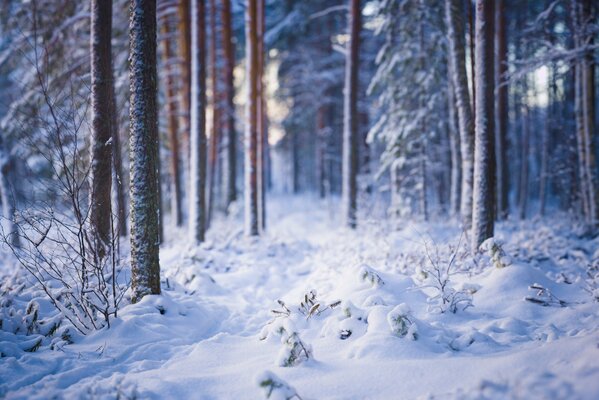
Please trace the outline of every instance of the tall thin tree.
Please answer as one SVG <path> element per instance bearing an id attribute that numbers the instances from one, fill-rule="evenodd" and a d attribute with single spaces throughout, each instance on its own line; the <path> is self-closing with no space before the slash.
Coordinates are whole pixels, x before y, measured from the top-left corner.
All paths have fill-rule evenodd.
<path id="1" fill-rule="evenodd" d="M 113 109 L 112 92 L 112 68 L 111 45 L 112 15 L 112 2 L 97 0 L 92 0 L 91 5 L 91 79 L 92 87 L 91 96 L 92 118 L 91 143 L 91 161 L 90 222 L 94 237 L 97 257 L 103 258 L 111 241 L 111 217 L 112 157 L 112 145 L 111 147 Z"/>
<path id="2" fill-rule="evenodd" d="M 206 200 L 205 196 L 206 188 L 206 117 L 205 113 L 206 105 L 206 72 L 205 68 L 206 52 L 205 0 L 192 0 L 192 20 L 191 24 L 192 38 L 192 55 L 191 98 L 191 132 L 190 143 L 191 147 L 190 164 L 190 234 L 193 242 L 202 242 L 205 238 L 206 208 Z"/>
<path id="3" fill-rule="evenodd" d="M 494 146 L 494 24 L 494 15 L 495 7 L 494 0 L 476 0 L 475 41 L 475 84 L 476 90 L 475 139 L 472 232 L 472 248 L 476 250 L 483 241 L 493 236 L 494 230 L 495 183 L 494 176 L 495 163 Z"/>
<path id="4" fill-rule="evenodd" d="M 506 27 L 505 0 L 496 0 L 496 16 L 495 35 L 496 57 L 495 71 L 496 77 L 496 103 L 495 107 L 496 131 L 496 160 L 497 182 L 497 215 L 498 219 L 504 219 L 508 217 L 509 203 L 508 192 L 509 188 L 508 173 L 507 148 L 508 108 L 508 88 L 505 76 L 508 70 L 507 59 L 507 42 Z"/>
<path id="5" fill-rule="evenodd" d="M 160 294 L 159 241 L 159 225 L 158 162 L 158 135 L 156 97 L 157 92 L 156 51 L 157 42 L 156 33 L 156 0 L 131 0 L 129 15 L 129 31 L 130 53 L 129 57 L 130 77 L 130 163 L 131 172 L 130 197 L 131 261 L 133 301 L 138 301 L 147 294 Z"/>
<path id="6" fill-rule="evenodd" d="M 360 40 L 361 22 L 361 15 L 360 0 L 350 0 L 350 7 L 348 20 L 350 40 L 346 55 L 343 126 L 343 173 L 342 198 L 345 223 L 349 228 L 355 228 L 357 224 L 357 183 L 359 142 L 357 102 Z"/>
<path id="7" fill-rule="evenodd" d="M 225 188 L 225 210 L 228 210 L 229 205 L 237 199 L 236 180 L 236 166 L 237 168 L 236 155 L 237 149 L 235 125 L 234 86 L 234 79 L 233 72 L 235 64 L 234 50 L 232 36 L 231 0 L 222 0 L 222 22 L 223 27 L 222 34 L 222 44 L 224 55 L 223 82 L 224 100 L 222 112 L 224 113 L 223 120 L 223 133 L 224 143 L 226 150 L 226 166 L 224 176 Z"/>
<path id="8" fill-rule="evenodd" d="M 458 0 L 446 0 L 445 5 L 449 44 L 449 60 L 451 65 L 453 89 L 454 91 L 457 111 L 460 140 L 461 160 L 461 179 L 460 213 L 464 227 L 469 228 L 472 222 L 472 198 L 474 151 L 474 128 L 466 67 L 464 29 L 464 25 L 462 17 L 462 2 Z"/>
<path id="9" fill-rule="evenodd" d="M 259 97 L 258 96 L 258 41 L 257 0 L 248 0 L 246 12 L 246 64 L 248 91 L 248 98 L 246 106 L 245 157 L 245 231 L 246 235 L 253 236 L 259 235 L 258 198 L 258 172 L 257 159 L 258 131 L 257 114 Z"/>

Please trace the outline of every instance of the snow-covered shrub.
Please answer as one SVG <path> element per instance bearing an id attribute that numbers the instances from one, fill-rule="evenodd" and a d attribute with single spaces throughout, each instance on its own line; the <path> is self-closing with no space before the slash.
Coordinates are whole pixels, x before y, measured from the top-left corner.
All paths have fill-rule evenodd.
<path id="1" fill-rule="evenodd" d="M 359 274 L 361 281 L 367 282 L 374 287 L 379 287 L 385 284 L 380 276 L 371 268 L 365 265 L 360 267 Z"/>
<path id="2" fill-rule="evenodd" d="M 270 371 L 265 371 L 257 375 L 255 379 L 259 387 L 262 388 L 265 398 L 271 400 L 290 400 L 294 399 L 301 400 L 301 397 L 297 394 L 296 390 L 283 380 Z"/>
<path id="3" fill-rule="evenodd" d="M 409 306 L 405 303 L 401 303 L 394 308 L 387 316 L 387 320 L 393 334 L 401 338 L 406 337 L 415 341 L 418 337 L 417 327 L 413 320 Z"/>
<path id="4" fill-rule="evenodd" d="M 437 247 L 433 255 L 425 242 L 425 249 L 428 260 L 429 261 L 416 270 L 415 278 L 423 283 L 422 288 L 432 289 L 435 293 L 428 298 L 429 306 L 429 311 L 444 313 L 448 311 L 455 314 L 459 309 L 464 310 L 469 307 L 473 306 L 472 301 L 472 295 L 469 290 L 461 289 L 455 289 L 450 280 L 451 275 L 455 274 L 454 265 L 460 244 L 452 252 L 448 257 L 448 261 L 443 261 Z"/>
<path id="5" fill-rule="evenodd" d="M 497 268 L 504 268 L 512 264 L 512 262 L 509 256 L 508 257 L 503 249 L 503 245 L 492 237 L 484 241 L 479 247 L 479 251 L 483 254 L 487 255 L 490 259 L 493 266 Z"/>
<path id="6" fill-rule="evenodd" d="M 535 291 L 535 295 L 525 297 L 525 300 L 542 306 L 556 306 L 563 307 L 567 306 L 567 302 L 558 298 L 548 289 L 537 283 L 535 283 L 531 285 L 530 284 L 529 289 Z"/>
<path id="7" fill-rule="evenodd" d="M 284 332 L 281 337 L 286 338 L 284 341 L 285 347 L 282 348 L 278 356 L 278 365 L 284 367 L 291 367 L 296 366 L 313 357 L 311 346 L 303 342 L 300 338 L 297 332 L 293 332 L 290 334 Z"/>

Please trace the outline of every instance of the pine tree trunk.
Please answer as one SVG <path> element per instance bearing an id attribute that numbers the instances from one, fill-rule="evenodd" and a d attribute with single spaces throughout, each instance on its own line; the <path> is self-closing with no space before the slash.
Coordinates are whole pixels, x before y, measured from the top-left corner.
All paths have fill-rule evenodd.
<path id="1" fill-rule="evenodd" d="M 235 65 L 234 52 L 232 37 L 231 0 L 223 0 L 222 11 L 223 36 L 222 34 L 224 57 L 223 80 L 224 100 L 223 111 L 224 115 L 223 120 L 223 128 L 226 152 L 226 163 L 224 180 L 225 182 L 225 209 L 227 210 L 231 203 L 237 200 L 236 181 L 236 153 L 237 149 L 235 125 L 234 84 L 233 70 Z"/>
<path id="2" fill-rule="evenodd" d="M 585 147 L 584 149 L 585 175 L 587 181 L 586 186 L 588 193 L 588 209 L 587 222 L 594 227 L 599 227 L 599 186 L 595 155 L 595 145 L 594 141 L 595 135 L 595 74 L 594 55 L 592 50 L 586 50 L 580 64 L 581 70 L 582 105 L 583 131 Z M 579 0 L 583 2 L 580 8 L 583 34 L 581 44 L 584 46 L 594 46 L 594 35 L 591 28 L 591 24 L 596 21 L 593 11 L 591 0 Z"/>
<path id="3" fill-rule="evenodd" d="M 464 24 L 461 17 L 461 0 L 447 0 L 445 4 L 449 43 L 449 56 L 452 72 L 458 118 L 461 156 L 461 170 L 462 176 L 460 202 L 460 214 L 465 227 L 470 229 L 472 222 L 472 201 L 473 179 L 474 147 L 474 129 L 468 84 L 466 65 L 464 37 Z"/>
<path id="4" fill-rule="evenodd" d="M 196 243 L 204 241 L 205 237 L 206 207 L 206 156 L 207 152 L 206 145 L 207 141 L 206 134 L 206 73 L 205 69 L 206 53 L 205 8 L 205 0 L 192 0 L 191 17 L 192 44 L 191 93 L 191 101 L 190 160 L 190 232 L 191 240 Z"/>
<path id="5" fill-rule="evenodd" d="M 494 230 L 495 183 L 494 178 L 495 159 L 494 138 L 494 37 L 494 1 L 486 0 L 476 0 L 476 8 L 475 39 L 476 37 L 475 64 L 476 109 L 475 118 L 475 152 L 473 198 L 472 248 L 476 251 L 483 241 L 493 236 Z"/>
<path id="6" fill-rule="evenodd" d="M 210 0 L 210 29 L 211 33 L 210 40 L 212 96 L 212 129 L 209 142 L 208 179 L 208 184 L 207 215 L 206 226 L 210 225 L 216 201 L 215 184 L 218 160 L 218 148 L 220 141 L 220 132 L 221 128 L 220 121 L 221 114 L 218 66 L 218 40 L 216 0 Z"/>
<path id="7" fill-rule="evenodd" d="M 257 0 L 248 0 L 246 12 L 246 51 L 248 94 L 248 98 L 246 109 L 245 156 L 245 233 L 249 236 L 256 236 L 259 234 L 258 175 L 257 154 L 259 137 L 257 116 L 259 98 L 258 87 L 258 81 L 259 77 L 258 68 L 258 30 Z"/>
<path id="8" fill-rule="evenodd" d="M 157 89 L 156 52 L 156 0 L 131 0 L 129 28 L 130 48 L 130 154 L 131 166 L 130 202 L 131 246 L 132 301 L 137 302 L 146 294 L 160 294 L 159 238 L 158 169 L 157 157 L 158 153 L 158 135 L 156 97 Z"/>
<path id="9" fill-rule="evenodd" d="M 111 241 L 111 222 L 112 148 L 111 144 L 113 111 L 112 106 L 112 69 L 111 46 L 112 14 L 112 4 L 106 1 L 92 0 L 91 9 L 91 79 L 92 85 L 91 100 L 92 116 L 91 149 L 91 167 L 90 176 L 91 180 L 90 207 L 90 223 L 95 242 L 95 249 L 97 257 L 102 258 L 106 255 Z"/>
<path id="10" fill-rule="evenodd" d="M 161 29 L 162 33 L 165 37 L 162 42 L 163 48 L 163 61 L 165 70 L 166 80 L 165 84 L 166 94 L 168 129 L 168 135 L 171 153 L 169 161 L 169 167 L 171 178 L 171 211 L 176 226 L 181 226 L 183 222 L 182 211 L 182 199 L 181 176 L 179 168 L 179 145 L 178 134 L 179 128 L 178 109 L 176 101 L 177 95 L 174 89 L 175 85 L 174 72 L 172 69 L 172 59 L 174 56 L 171 46 L 169 35 L 168 22 L 164 19 Z"/>
<path id="11" fill-rule="evenodd" d="M 6 238 L 13 248 L 20 248 L 20 236 L 17 223 L 16 222 L 16 196 L 13 176 L 14 174 L 14 165 L 13 158 L 4 146 L 4 142 L 2 136 L 0 136 L 0 199 L 2 203 L 3 215 L 9 224 L 9 231 Z"/>
<path id="12" fill-rule="evenodd" d="M 265 110 L 265 91 L 264 80 L 265 56 L 264 42 L 265 24 L 265 7 L 264 0 L 257 0 L 257 47 L 258 79 L 257 124 L 258 135 L 257 152 L 257 168 L 258 190 L 259 195 L 258 208 L 259 228 L 264 231 L 266 224 L 266 191 L 267 187 L 266 180 L 266 157 L 267 153 L 266 149 L 268 145 L 267 136 L 267 118 Z"/>
<path id="13" fill-rule="evenodd" d="M 507 48 L 506 31 L 505 0 L 496 0 L 496 20 L 495 39 L 497 59 L 496 60 L 496 78 L 497 94 L 495 111 L 496 127 L 496 160 L 497 182 L 497 216 L 499 220 L 503 220 L 507 218 L 509 210 L 509 178 L 507 154 L 508 105 L 508 87 L 504 77 L 507 72 Z"/>
<path id="14" fill-rule="evenodd" d="M 530 118 L 528 106 L 523 104 L 523 110 L 521 114 L 522 121 L 521 125 L 522 135 L 521 162 L 520 171 L 520 180 L 519 199 L 518 203 L 519 207 L 519 216 L 520 220 L 525 219 L 528 205 L 529 169 L 530 123 Z"/>
<path id="15" fill-rule="evenodd" d="M 190 17 L 190 0 L 179 0 L 178 12 L 179 22 L 179 36 L 178 49 L 181 60 L 180 69 L 181 67 L 181 77 L 182 83 L 180 91 L 180 114 L 179 123 L 182 134 L 181 147 L 181 153 L 185 161 L 184 165 L 187 165 L 190 149 L 190 128 L 191 78 L 191 40 Z"/>
<path id="16" fill-rule="evenodd" d="M 462 175 L 461 166 L 462 161 L 461 158 L 460 146 L 459 125 L 456 107 L 455 92 L 453 82 L 453 74 L 450 63 L 448 70 L 449 75 L 448 78 L 448 111 L 449 141 L 451 162 L 450 195 L 450 215 L 459 215 L 460 207 L 460 196 Z"/>
<path id="17" fill-rule="evenodd" d="M 120 133 L 118 125 L 118 117 L 115 88 L 113 79 L 111 86 L 111 96 L 112 118 L 111 134 L 112 138 L 113 186 L 114 196 L 116 200 L 117 214 L 117 223 L 118 235 L 122 237 L 127 236 L 127 217 L 124 179 L 124 175 L 122 157 L 122 149 Z"/>
<path id="18" fill-rule="evenodd" d="M 350 37 L 349 46 L 347 50 L 345 75 L 344 98 L 343 141 L 343 175 L 342 196 L 345 224 L 351 228 L 355 228 L 357 224 L 356 216 L 357 208 L 357 175 L 359 151 L 357 100 L 359 61 L 359 54 L 361 23 L 361 15 L 360 0 L 351 0 L 349 19 L 349 33 Z"/>

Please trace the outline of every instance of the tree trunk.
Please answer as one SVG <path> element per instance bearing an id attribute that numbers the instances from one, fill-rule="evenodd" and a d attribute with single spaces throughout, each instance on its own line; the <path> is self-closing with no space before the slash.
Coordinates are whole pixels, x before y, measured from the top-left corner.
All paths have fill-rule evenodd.
<path id="1" fill-rule="evenodd" d="M 206 191 L 206 118 L 205 114 L 206 102 L 206 79 L 205 62 L 206 58 L 205 7 L 204 0 L 192 0 L 192 18 L 191 27 L 192 35 L 191 39 L 192 45 L 191 107 L 190 154 L 190 230 L 191 240 L 196 243 L 204 241 L 205 237 L 206 205 L 205 195 Z"/>
<path id="2" fill-rule="evenodd" d="M 116 112 L 117 108 L 114 80 L 111 85 L 112 121 L 111 131 L 112 139 L 113 185 L 114 196 L 116 200 L 117 214 L 117 227 L 119 236 L 124 237 L 127 235 L 127 218 L 124 179 L 124 175 L 122 157 L 122 149 L 120 133 L 118 125 L 118 113 Z"/>
<path id="3" fill-rule="evenodd" d="M 216 0 L 210 0 L 210 29 L 211 33 L 210 40 L 211 68 L 212 98 L 212 129 L 210 137 L 208 174 L 208 183 L 207 216 L 206 225 L 210 225 L 216 201 L 215 184 L 218 160 L 218 149 L 220 141 L 220 132 L 221 128 L 220 119 L 221 114 L 218 66 L 218 41 Z"/>
<path id="4" fill-rule="evenodd" d="M 187 160 L 189 156 L 190 148 L 190 111 L 191 93 L 190 89 L 191 81 L 191 40 L 190 17 L 190 0 L 179 0 L 178 12 L 179 20 L 179 36 L 178 49 L 181 60 L 180 64 L 182 85 L 179 93 L 180 97 L 179 123 L 182 134 L 181 148 L 183 157 L 186 161 L 184 165 L 187 165 Z"/>
<path id="5" fill-rule="evenodd" d="M 361 23 L 361 15 L 360 0 L 352 0 L 348 19 L 350 40 L 346 56 L 346 61 L 344 95 L 343 144 L 343 174 L 342 197 L 345 223 L 348 227 L 355 228 L 357 224 L 356 216 L 357 208 L 357 180 L 359 149 L 359 141 L 357 102 L 359 63 L 359 54 Z"/>
<path id="6" fill-rule="evenodd" d="M 588 209 L 587 222 L 592 226 L 599 227 L 599 185 L 596 165 L 594 140 L 595 136 L 595 74 L 594 55 L 592 50 L 587 49 L 580 64 L 581 71 L 582 109 L 584 144 L 584 158 L 585 176 L 587 180 L 586 187 L 588 194 Z M 587 47 L 594 45 L 594 35 L 591 28 L 591 24 L 595 21 L 591 0 L 578 0 L 582 2 L 580 9 L 581 13 L 582 33 L 582 45 Z"/>
<path id="7" fill-rule="evenodd" d="M 494 129 L 494 50 L 493 42 L 494 32 L 494 1 L 488 0 L 476 0 L 476 23 L 475 36 L 476 40 L 475 65 L 476 108 L 475 119 L 475 152 L 473 198 L 472 248 L 476 251 L 483 241 L 493 236 L 494 232 L 494 214 L 495 192 L 494 170 L 495 166 Z"/>
<path id="8" fill-rule="evenodd" d="M 112 85 L 111 35 L 112 25 L 112 3 L 104 1 L 92 0 L 91 9 L 91 75 L 92 89 L 91 93 L 92 121 L 91 144 L 91 167 L 90 222 L 95 244 L 96 255 L 101 259 L 105 256 L 111 241 L 111 225 L 112 147 L 110 141 L 112 134 Z"/>
<path id="9" fill-rule="evenodd" d="M 230 0 L 223 0 L 222 11 L 223 36 L 222 34 L 224 56 L 223 81 L 224 98 L 223 111 L 224 115 L 223 120 L 223 130 L 225 142 L 226 154 L 226 163 L 224 180 L 225 182 L 225 209 L 227 210 L 231 203 L 237 200 L 236 181 L 236 153 L 237 149 L 235 126 L 234 85 L 233 69 L 235 65 L 234 50 L 232 38 L 232 30 L 231 5 Z"/>
<path id="10" fill-rule="evenodd" d="M 520 177 L 519 199 L 518 203 L 519 207 L 519 218 L 522 220 L 526 218 L 526 213 L 528 204 L 529 170 L 529 157 L 530 135 L 530 118 L 528 106 L 525 103 L 521 115 L 522 121 L 521 125 L 522 135 L 522 140 Z"/>
<path id="11" fill-rule="evenodd" d="M 16 222 L 16 194 L 14 188 L 14 179 L 12 179 L 14 172 L 14 161 L 8 150 L 4 148 L 4 142 L 2 137 L 0 135 L 0 198 L 2 203 L 3 215 L 9 224 L 9 231 L 5 238 L 13 248 L 20 248 L 20 236 L 17 223 Z"/>
<path id="12" fill-rule="evenodd" d="M 448 111 L 449 141 L 451 161 L 451 172 L 450 203 L 450 215 L 459 215 L 460 207 L 460 185 L 462 180 L 460 142 L 459 129 L 459 125 L 456 107 L 455 92 L 452 79 L 453 75 L 450 63 L 448 70 L 449 74 L 448 81 Z"/>
<path id="13" fill-rule="evenodd" d="M 259 235 L 258 175 L 257 156 L 259 135 L 258 128 L 258 104 L 259 100 L 258 85 L 259 76 L 258 69 L 258 25 L 257 0 L 248 0 L 246 12 L 246 51 L 248 94 L 248 99 L 246 107 L 246 120 L 245 142 L 246 147 L 245 156 L 245 231 L 246 235 L 253 236 Z"/>
<path id="14" fill-rule="evenodd" d="M 507 48 L 506 29 L 505 6 L 505 0 L 497 0 L 496 5 L 496 20 L 495 39 L 497 59 L 496 60 L 496 79 L 497 93 L 495 113 L 496 125 L 496 160 L 497 182 L 497 216 L 499 220 L 503 220 L 507 218 L 509 210 L 509 178 L 507 154 L 508 105 L 508 87 L 505 78 L 508 69 L 507 62 Z"/>
<path id="15" fill-rule="evenodd" d="M 160 294 L 160 288 L 158 199 L 158 137 L 156 95 L 157 91 L 156 54 L 156 0 L 131 0 L 129 28 L 130 46 L 130 146 L 131 173 L 130 196 L 131 250 L 132 301 L 136 302 L 148 294 Z"/>
<path id="16" fill-rule="evenodd" d="M 179 129 L 178 110 L 176 99 L 174 72 L 172 69 L 172 59 L 174 56 L 171 46 L 169 35 L 168 22 L 164 19 L 161 29 L 162 33 L 165 37 L 162 42 L 163 48 L 163 60 L 166 78 L 165 84 L 168 122 L 168 135 L 171 153 L 169 164 L 169 169 L 171 177 L 171 211 L 176 226 L 181 226 L 183 222 L 182 213 L 182 199 L 181 176 L 179 168 L 179 146 L 178 133 Z"/>
<path id="17" fill-rule="evenodd" d="M 465 228 L 470 228 L 472 223 L 472 201 L 473 179 L 474 145 L 474 129 L 468 84 L 468 80 L 466 68 L 464 37 L 464 26 L 461 16 L 461 0 L 447 0 L 445 4 L 449 43 L 449 59 L 453 76 L 453 83 L 457 109 L 462 163 L 461 168 L 462 175 L 460 205 L 460 214 Z"/>
<path id="18" fill-rule="evenodd" d="M 258 208 L 259 228 L 264 231 L 266 224 L 266 191 L 267 187 L 266 180 L 266 157 L 267 153 L 266 149 L 268 145 L 267 136 L 267 119 L 265 107 L 265 89 L 264 80 L 265 56 L 264 42 L 265 24 L 265 7 L 264 0 L 257 0 L 257 49 L 258 77 L 257 124 L 258 135 L 257 152 L 257 168 L 258 190 L 259 195 Z"/>

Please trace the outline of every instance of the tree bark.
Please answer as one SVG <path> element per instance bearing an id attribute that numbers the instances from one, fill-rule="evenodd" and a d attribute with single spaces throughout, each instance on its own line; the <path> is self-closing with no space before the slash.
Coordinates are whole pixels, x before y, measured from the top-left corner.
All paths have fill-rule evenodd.
<path id="1" fill-rule="evenodd" d="M 267 148 L 268 144 L 267 131 L 267 123 L 266 104 L 264 75 L 265 61 L 264 35 L 265 31 L 265 7 L 264 0 L 258 0 L 257 7 L 257 27 L 258 41 L 257 45 L 258 57 L 258 109 L 257 113 L 258 135 L 259 135 L 257 157 L 258 167 L 257 171 L 259 198 L 259 225 L 261 230 L 266 229 L 266 206 L 267 174 L 266 166 L 267 160 Z"/>
<path id="2" fill-rule="evenodd" d="M 112 108 L 112 68 L 111 45 L 112 15 L 112 3 L 99 0 L 92 0 L 91 9 L 91 78 L 92 88 L 91 95 L 92 121 L 91 144 L 91 165 L 90 222 L 95 244 L 96 255 L 101 259 L 107 254 L 111 241 L 111 224 L 112 148 L 111 144 L 112 130 L 112 120 L 114 112 Z"/>
<path id="3" fill-rule="evenodd" d="M 472 201 L 473 179 L 474 147 L 474 129 L 468 84 L 466 65 L 464 38 L 464 24 L 460 16 L 461 0 L 446 0 L 446 15 L 449 43 L 449 59 L 451 66 L 458 118 L 461 156 L 461 170 L 462 174 L 460 204 L 460 214 L 465 228 L 470 228 L 472 223 Z"/>
<path id="4" fill-rule="evenodd" d="M 190 158 L 190 232 L 191 240 L 196 243 L 204 241 L 205 237 L 206 207 L 206 145 L 207 141 L 206 134 L 206 118 L 205 114 L 206 102 L 206 73 L 205 69 L 206 51 L 205 12 L 205 0 L 192 0 L 192 20 L 191 24 L 192 36 L 191 40 L 192 44 L 191 109 L 191 118 L 190 145 L 191 149 Z"/>
<path id="5" fill-rule="evenodd" d="M 171 211 L 176 226 L 180 226 L 183 224 L 182 209 L 182 197 L 181 176 L 179 166 L 179 141 L 178 136 L 179 130 L 178 109 L 176 101 L 177 95 L 174 89 L 175 85 L 174 72 L 172 68 L 173 65 L 171 61 L 174 56 L 170 42 L 168 24 L 164 19 L 161 28 L 162 33 L 165 37 L 162 42 L 163 48 L 163 60 L 166 78 L 165 84 L 168 122 L 168 135 L 171 153 L 169 161 L 169 169 L 171 177 Z"/>
<path id="6" fill-rule="evenodd" d="M 127 217 L 124 179 L 124 175 L 122 157 L 122 149 L 120 133 L 118 125 L 118 117 L 115 88 L 113 79 L 111 86 L 112 127 L 111 125 L 112 145 L 113 179 L 113 186 L 114 196 L 116 200 L 117 214 L 117 227 L 119 236 L 124 237 L 127 235 Z"/>
<path id="7" fill-rule="evenodd" d="M 530 135 L 530 118 L 528 106 L 524 103 L 521 115 L 522 123 L 521 121 L 522 139 L 520 175 L 520 185 L 518 201 L 519 209 L 519 219 L 521 220 L 525 219 L 528 206 L 529 168 L 529 157 Z"/>
<path id="8" fill-rule="evenodd" d="M 222 11 L 223 36 L 222 34 L 224 56 L 223 81 L 224 85 L 223 124 L 224 142 L 226 150 L 225 185 L 225 209 L 228 210 L 229 206 L 237 199 L 236 180 L 236 153 L 237 149 L 235 125 L 234 86 L 233 70 L 235 65 L 234 48 L 232 38 L 232 29 L 231 6 L 230 0 L 223 0 Z"/>
<path id="9" fill-rule="evenodd" d="M 475 84 L 477 95 L 475 122 L 475 152 L 473 198 L 472 248 L 476 251 L 483 241 L 493 236 L 494 232 L 494 214 L 495 192 L 494 170 L 495 166 L 494 145 L 494 43 L 494 13 L 495 5 L 493 0 L 476 0 L 476 9 L 475 36 L 476 40 L 475 57 Z"/>
<path id="10" fill-rule="evenodd" d="M 179 13 L 179 41 L 178 46 L 179 56 L 182 60 L 180 64 L 182 85 L 180 92 L 180 127 L 182 134 L 181 148 L 183 156 L 186 161 L 190 151 L 190 127 L 191 79 L 191 40 L 190 17 L 190 0 L 179 0 L 178 15 Z"/>
<path id="11" fill-rule="evenodd" d="M 343 141 L 343 177 L 342 196 L 345 225 L 355 230 L 357 223 L 356 217 L 357 207 L 357 181 L 359 149 L 359 140 L 357 102 L 359 71 L 359 57 L 361 22 L 361 15 L 360 0 L 351 0 L 349 16 L 348 15 L 350 40 L 346 56 L 344 96 Z"/>
<path id="12" fill-rule="evenodd" d="M 158 169 L 157 157 L 158 153 L 158 136 L 156 99 L 157 87 L 156 58 L 156 0 L 131 0 L 129 26 L 130 54 L 130 147 L 131 156 L 130 213 L 131 239 L 132 301 L 137 302 L 146 294 L 160 294 L 159 238 Z"/>
<path id="13" fill-rule="evenodd" d="M 218 65 L 218 37 L 216 1 L 210 0 L 210 28 L 211 34 L 210 38 L 211 70 L 212 96 L 212 127 L 209 144 L 208 177 L 207 224 L 209 227 L 212 217 L 216 201 L 215 184 L 218 161 L 221 125 L 221 116 L 220 95 Z"/>
<path id="14" fill-rule="evenodd" d="M 505 0 L 496 0 L 496 23 L 495 36 L 496 52 L 497 56 L 496 61 L 496 80 L 497 92 L 495 113 L 496 125 L 496 160 L 497 182 L 497 219 L 502 220 L 507 218 L 509 211 L 509 177 L 507 155 L 508 104 L 508 87 L 505 78 L 508 69 L 507 58 L 506 22 L 505 11 Z"/>
<path id="15" fill-rule="evenodd" d="M 17 223 L 16 222 L 16 196 L 13 177 L 14 173 L 14 162 L 13 158 L 5 147 L 3 138 L 0 135 L 0 198 L 2 203 L 3 215 L 9 224 L 9 231 L 5 238 L 13 248 L 20 248 L 20 236 Z"/>
<path id="16" fill-rule="evenodd" d="M 450 63 L 448 70 L 449 74 L 448 81 L 448 109 L 449 141 L 451 161 L 451 171 L 450 202 L 450 215 L 459 215 L 460 209 L 460 196 L 462 176 L 461 165 L 462 162 L 461 157 L 460 146 L 459 125 L 456 107 L 455 92 L 452 78 L 453 74 Z"/>
<path id="17" fill-rule="evenodd" d="M 258 114 L 259 91 L 258 84 L 259 77 L 258 68 L 258 19 L 257 0 L 248 0 L 246 12 L 246 52 L 248 95 L 248 99 L 246 107 L 246 119 L 245 144 L 246 148 L 245 155 L 245 233 L 249 236 L 255 236 L 259 235 L 259 208 L 258 173 L 257 156 L 259 135 L 257 118 Z"/>

